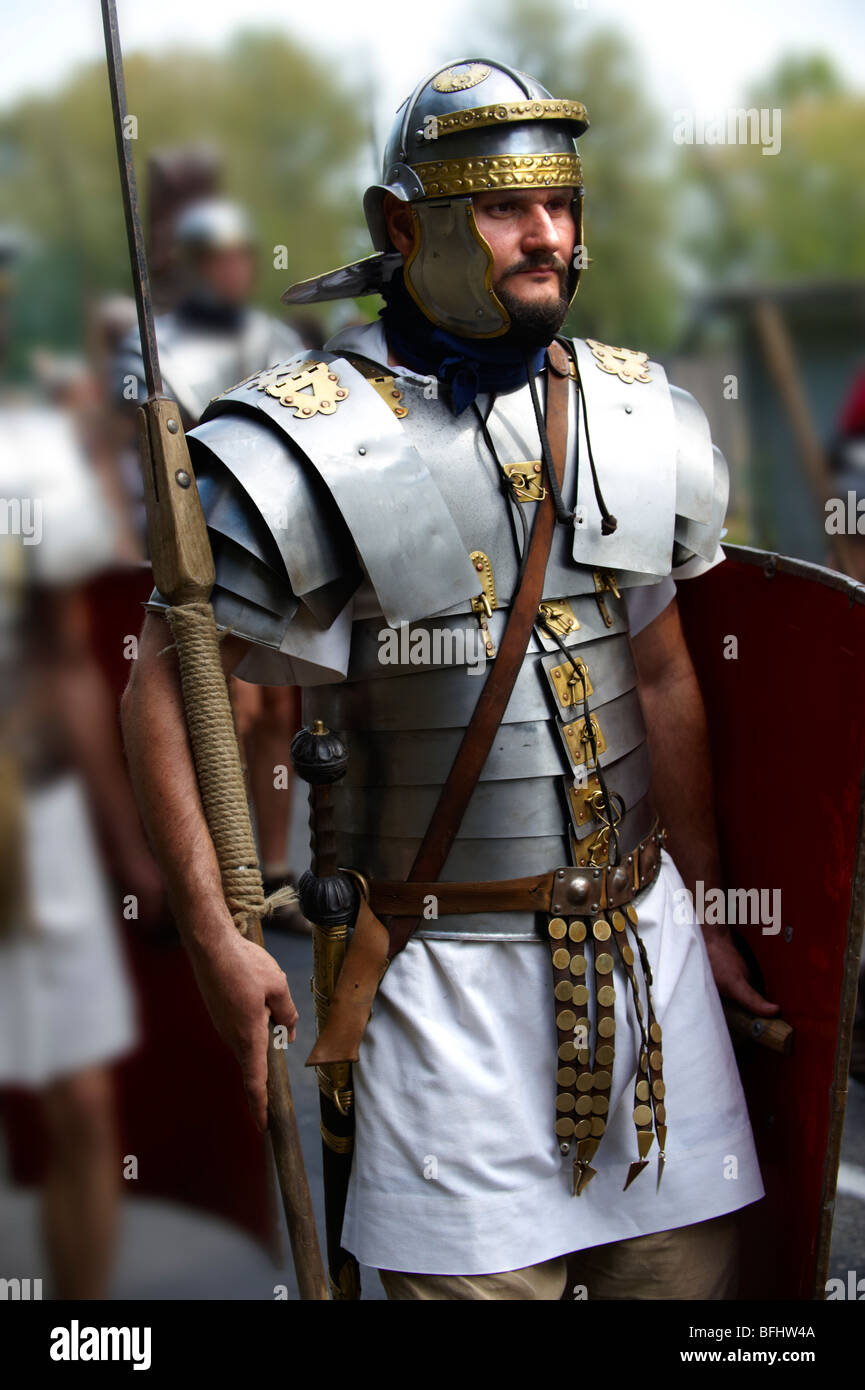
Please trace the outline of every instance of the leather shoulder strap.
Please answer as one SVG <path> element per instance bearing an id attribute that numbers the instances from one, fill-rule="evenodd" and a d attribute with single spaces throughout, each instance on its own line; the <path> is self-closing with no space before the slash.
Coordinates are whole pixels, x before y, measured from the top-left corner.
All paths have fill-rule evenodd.
<path id="1" fill-rule="evenodd" d="M 549 488 L 536 511 L 524 573 L 513 602 L 497 656 L 493 662 L 409 874 L 407 882 L 429 882 L 437 879 L 447 858 L 496 735 L 521 666 L 542 597 L 544 580 L 555 526 L 555 508 Z M 549 368 L 547 376 L 546 428 L 559 488 L 564 478 L 568 425 L 569 367 L 566 352 L 555 342 L 548 349 Z M 418 924 L 418 918 L 398 917 L 389 922 L 390 958 L 402 950 Z"/>

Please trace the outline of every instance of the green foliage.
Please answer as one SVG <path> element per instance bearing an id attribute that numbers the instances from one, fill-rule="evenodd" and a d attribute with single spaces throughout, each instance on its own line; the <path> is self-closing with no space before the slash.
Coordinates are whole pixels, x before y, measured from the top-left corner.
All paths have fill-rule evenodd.
<path id="1" fill-rule="evenodd" d="M 224 190 L 248 205 L 260 233 L 262 253 L 258 301 L 275 312 L 280 292 L 291 281 L 340 262 L 349 243 L 363 243 L 357 167 L 359 150 L 367 138 L 364 102 L 332 69 L 277 33 L 238 34 L 216 55 L 176 49 L 159 55 L 130 54 L 125 63 L 129 111 L 139 122 L 134 154 L 144 202 L 148 153 L 162 148 L 197 143 L 213 144 L 223 157 Z M 103 62 L 85 67 L 54 96 L 23 101 L 0 121 L 0 159 L 4 174 L 0 190 L 0 221 L 22 225 L 35 246 L 24 284 L 38 279 L 41 318 L 53 316 L 56 342 L 80 340 L 83 297 L 128 288 L 130 280 L 106 75 Z M 288 270 L 273 270 L 273 247 L 288 247 Z"/>
<path id="2" fill-rule="evenodd" d="M 744 105 L 781 110 L 781 148 L 777 155 L 765 156 L 757 146 L 693 146 L 686 150 L 681 185 L 690 191 L 692 212 L 684 232 L 690 251 L 708 274 L 723 281 L 776 282 L 813 278 L 849 279 L 865 275 L 865 242 L 861 234 L 865 209 L 865 182 L 862 177 L 862 150 L 865 139 L 865 98 L 848 92 L 825 56 L 786 59 L 750 92 Z"/>

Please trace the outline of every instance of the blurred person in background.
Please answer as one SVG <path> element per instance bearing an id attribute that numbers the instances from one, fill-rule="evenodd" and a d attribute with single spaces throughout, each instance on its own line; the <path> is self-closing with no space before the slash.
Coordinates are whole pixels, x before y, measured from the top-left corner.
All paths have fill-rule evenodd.
<path id="1" fill-rule="evenodd" d="M 207 198 L 191 203 L 179 213 L 175 223 L 174 244 L 182 289 L 176 307 L 156 318 L 155 326 L 165 392 L 179 404 L 185 428 L 195 425 L 212 397 L 258 368 L 262 360 L 276 363 L 302 350 L 301 338 L 289 325 L 250 306 L 257 272 L 257 249 L 252 226 L 243 207 L 222 198 Z M 136 405 L 147 397 L 138 333 L 134 330 L 122 341 L 114 367 L 116 399 Z"/>
<path id="2" fill-rule="evenodd" d="M 305 346 L 296 332 L 284 322 L 249 306 L 257 271 L 257 247 L 250 220 L 242 206 L 222 198 L 211 197 L 194 200 L 179 212 L 174 225 L 174 248 L 182 291 L 175 309 L 156 317 L 155 326 L 164 390 L 179 405 L 185 429 L 194 426 L 213 396 L 260 368 L 261 362 L 275 363 L 296 355 Z M 288 860 L 294 778 L 284 752 L 300 725 L 300 696 L 297 688 L 257 686 L 232 676 L 230 688 L 235 718 L 245 757 L 266 892 L 294 879 Z M 147 394 L 137 326 L 121 341 L 113 369 L 115 399 L 135 407 Z M 308 924 L 296 908 L 277 909 L 271 923 L 286 930 L 309 932 Z M 143 515 L 140 479 L 133 505 Z"/>
<path id="3" fill-rule="evenodd" d="M 116 557 L 113 515 L 84 451 L 69 409 L 41 400 L 35 392 L 3 390 L 0 399 L 0 703 L 3 851 L 0 920 L 0 1087 L 23 1089 L 37 1096 L 46 1135 L 46 1168 L 42 1192 L 44 1239 L 56 1298 L 96 1298 L 105 1295 L 115 1243 L 121 1170 L 110 1065 L 137 1045 L 135 1008 L 114 926 L 120 903 L 111 901 L 96 832 L 116 881 L 140 922 L 155 919 L 163 905 L 160 875 L 144 839 L 123 763 L 113 699 L 92 652 L 83 584 Z M 80 372 L 54 372 L 55 395 L 62 400 L 83 387 Z"/>

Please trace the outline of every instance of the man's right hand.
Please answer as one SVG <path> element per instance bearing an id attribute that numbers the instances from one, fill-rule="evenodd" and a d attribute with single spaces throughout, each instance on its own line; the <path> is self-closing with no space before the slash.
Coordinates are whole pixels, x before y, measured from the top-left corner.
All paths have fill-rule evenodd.
<path id="1" fill-rule="evenodd" d="M 285 973 L 267 951 L 233 930 L 217 948 L 211 947 L 205 952 L 191 952 L 191 958 L 201 993 L 217 1031 L 233 1052 L 240 1066 L 251 1112 L 259 1130 L 267 1128 L 267 1056 L 269 1020 L 285 1026 L 289 1042 L 294 1042 L 298 1012 L 293 1002 Z"/>

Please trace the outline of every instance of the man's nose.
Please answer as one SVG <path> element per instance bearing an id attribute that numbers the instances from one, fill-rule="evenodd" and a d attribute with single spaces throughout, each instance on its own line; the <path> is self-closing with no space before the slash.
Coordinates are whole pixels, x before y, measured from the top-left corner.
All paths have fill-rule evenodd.
<path id="1" fill-rule="evenodd" d="M 544 205 L 537 205 L 531 209 L 525 224 L 522 241 L 525 250 L 536 250 L 543 249 L 555 251 L 559 243 L 559 234 L 555 224 Z"/>

